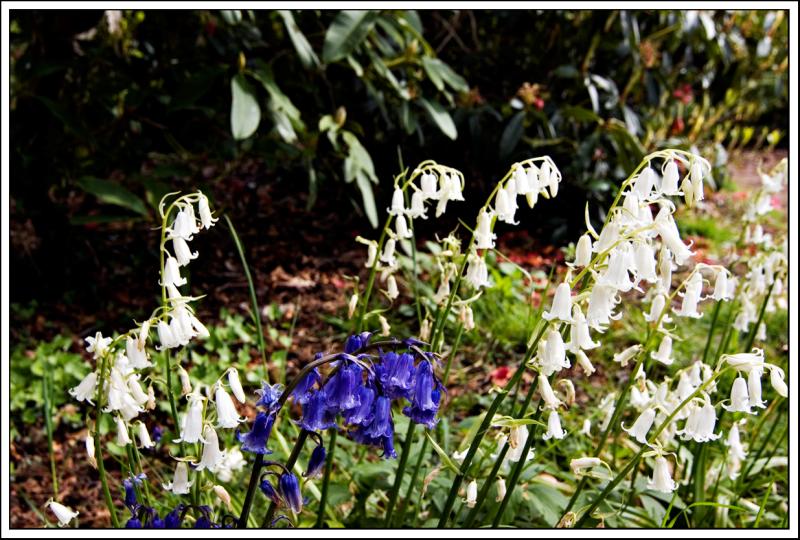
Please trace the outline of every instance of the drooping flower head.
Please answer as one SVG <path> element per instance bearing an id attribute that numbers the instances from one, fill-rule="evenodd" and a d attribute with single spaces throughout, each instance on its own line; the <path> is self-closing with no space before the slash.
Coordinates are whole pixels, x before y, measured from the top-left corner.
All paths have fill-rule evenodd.
<path id="1" fill-rule="evenodd" d="M 276 412 L 259 412 L 256 416 L 251 431 L 245 435 L 237 431 L 237 440 L 241 443 L 241 448 L 245 451 L 263 455 L 273 453 L 267 447 L 272 428 L 275 422 Z"/>

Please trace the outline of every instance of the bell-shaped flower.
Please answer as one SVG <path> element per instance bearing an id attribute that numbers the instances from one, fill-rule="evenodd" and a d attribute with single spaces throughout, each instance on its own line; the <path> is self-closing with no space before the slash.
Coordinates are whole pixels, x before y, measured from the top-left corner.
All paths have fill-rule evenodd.
<path id="1" fill-rule="evenodd" d="M 474 316 L 473 311 L 470 306 L 465 304 L 462 307 L 459 317 L 465 331 L 470 331 L 475 328 Z"/>
<path id="2" fill-rule="evenodd" d="M 327 404 L 330 409 L 342 411 L 354 408 L 359 404 L 357 391 L 362 382 L 362 369 L 354 363 L 344 360 L 340 368 L 330 377 L 323 390 L 327 399 Z"/>
<path id="3" fill-rule="evenodd" d="M 528 438 L 528 430 L 526 426 L 521 425 L 512 427 L 508 440 L 508 443 L 510 448 L 506 455 L 506 459 L 510 462 L 518 462 L 524 457 L 526 461 L 532 459 L 535 454 L 533 448 L 530 448 L 527 456 L 522 456 L 525 449 L 525 444 Z"/>
<path id="4" fill-rule="evenodd" d="M 139 375 L 131 375 L 127 380 L 127 385 L 131 396 L 134 400 L 139 406 L 144 406 L 147 402 L 149 398 L 142 388 L 139 382 Z"/>
<path id="5" fill-rule="evenodd" d="M 602 332 L 612 319 L 614 320 L 622 316 L 614 313 L 614 309 L 619 301 L 616 288 L 611 286 L 596 284 L 592 289 L 589 298 L 586 316 L 586 320 L 590 327 Z"/>
<path id="6" fill-rule="evenodd" d="M 219 218 L 213 218 L 209 205 L 208 198 L 201 193 L 199 195 L 198 208 L 202 225 L 206 229 L 210 229 Z"/>
<path id="7" fill-rule="evenodd" d="M 663 206 L 658 213 L 654 221 L 655 226 L 664 243 L 674 256 L 675 261 L 678 265 L 682 265 L 685 261 L 693 255 L 693 252 L 683 243 L 669 208 Z"/>
<path id="8" fill-rule="evenodd" d="M 506 188 L 504 187 L 498 190 L 495 200 L 495 210 L 498 220 L 514 225 L 518 224 L 518 222 L 514 221 L 514 215 L 516 211 L 516 206 L 515 199 L 513 202 Z"/>
<path id="9" fill-rule="evenodd" d="M 476 249 L 493 249 L 495 246 L 494 240 L 496 239 L 496 235 L 491 230 L 492 215 L 483 210 L 482 209 L 478 217 L 477 226 L 475 233 Z"/>
<path id="10" fill-rule="evenodd" d="M 177 237 L 172 239 L 173 248 L 177 262 L 179 267 L 186 266 L 193 260 L 199 256 L 198 252 L 192 252 L 184 239 L 180 237 Z"/>
<path id="11" fill-rule="evenodd" d="M 433 365 L 426 359 L 419 362 L 414 373 L 410 395 L 411 406 L 403 408 L 403 414 L 407 416 L 413 421 L 432 429 L 438 421 L 436 417 L 439 408 L 443 387 L 433 373 Z"/>
<path id="12" fill-rule="evenodd" d="M 51 499 L 47 503 L 48 508 L 53 512 L 57 519 L 60 527 L 66 526 L 75 518 L 79 515 L 79 512 L 75 511 L 68 507 Z"/>
<path id="13" fill-rule="evenodd" d="M 642 280 L 652 284 L 659 280 L 656 271 L 656 257 L 652 247 L 648 242 L 636 242 L 633 250 L 634 256 L 636 281 Z"/>
<path id="14" fill-rule="evenodd" d="M 147 427 L 143 422 L 139 421 L 138 426 L 137 434 L 139 441 L 139 447 L 149 449 L 155 446 L 151 438 Z"/>
<path id="15" fill-rule="evenodd" d="M 474 288 L 479 289 L 482 287 L 490 287 L 491 283 L 489 279 L 487 266 L 483 257 L 479 256 L 473 249 L 467 257 L 468 261 L 468 265 L 465 278 L 468 284 Z"/>
<path id="16" fill-rule="evenodd" d="M 569 323 L 573 321 L 572 314 L 572 305 L 571 288 L 568 282 L 564 281 L 557 286 L 550 311 L 546 311 L 542 314 L 542 318 L 547 321 L 556 320 Z"/>
<path id="17" fill-rule="evenodd" d="M 409 218 L 416 219 L 416 218 L 427 219 L 427 215 L 425 206 L 424 201 L 425 199 L 424 194 L 420 191 L 415 191 L 413 195 L 412 194 L 410 209 L 405 213 Z"/>
<path id="18" fill-rule="evenodd" d="M 700 162 L 696 162 L 691 165 L 690 170 L 691 185 L 693 193 L 692 197 L 694 201 L 701 201 L 704 199 L 703 182 L 703 170 Z"/>
<path id="19" fill-rule="evenodd" d="M 594 457 L 584 457 L 580 458 L 575 458 L 570 461 L 570 467 L 574 475 L 578 475 L 582 471 L 586 469 L 590 469 L 599 466 L 604 465 L 604 463 L 600 458 Z"/>
<path id="20" fill-rule="evenodd" d="M 178 262 L 175 258 L 168 254 L 165 263 L 164 271 L 160 285 L 165 286 L 171 284 L 177 287 L 184 286 L 187 282 L 186 277 L 181 277 Z"/>
<path id="21" fill-rule="evenodd" d="M 284 471 L 278 479 L 278 492 L 286 505 L 286 507 L 296 514 L 299 514 L 303 509 L 303 497 L 300 493 L 300 486 L 295 475 L 288 471 Z"/>
<path id="22" fill-rule="evenodd" d="M 98 469 L 96 458 L 96 454 L 94 436 L 90 431 L 85 438 L 85 447 L 88 460 L 93 468 Z"/>
<path id="23" fill-rule="evenodd" d="M 627 427 L 626 429 L 623 423 L 622 428 L 641 444 L 647 444 L 647 435 L 654 422 L 656 414 L 656 410 L 653 408 L 646 408 L 639 416 L 629 430 Z"/>
<path id="24" fill-rule="evenodd" d="M 668 160 L 663 170 L 663 175 L 661 185 L 661 194 L 665 196 L 678 196 L 683 194 L 679 189 L 679 172 L 677 164 L 674 160 Z"/>
<path id="25" fill-rule="evenodd" d="M 97 332 L 94 336 L 90 336 L 84 339 L 87 344 L 86 351 L 92 353 L 95 359 L 101 358 L 103 354 L 107 351 L 109 346 L 113 340 L 110 338 L 104 338 L 101 332 Z"/>
<path id="26" fill-rule="evenodd" d="M 570 327 L 570 340 L 566 345 L 568 350 L 575 354 L 582 350 L 590 350 L 599 346 L 599 342 L 592 342 L 589 327 L 585 317 L 577 304 L 572 308 L 572 321 Z"/>
<path id="27" fill-rule="evenodd" d="M 177 463 L 174 474 L 173 481 L 163 485 L 164 489 L 176 495 L 184 495 L 189 493 L 194 481 L 188 481 L 188 467 L 186 463 L 181 461 Z"/>
<path id="28" fill-rule="evenodd" d="M 648 165 L 639 174 L 633 184 L 632 191 L 640 200 L 645 200 L 649 198 L 653 189 L 656 185 L 658 176 L 655 170 Z"/>
<path id="29" fill-rule="evenodd" d="M 538 380 L 538 390 L 545 408 L 556 410 L 562 403 L 557 397 L 552 389 L 548 379 L 546 376 L 539 375 Z"/>
<path id="30" fill-rule="evenodd" d="M 120 446 L 125 446 L 132 443 L 128 431 L 127 426 L 121 417 L 117 416 L 115 419 L 117 432 L 116 437 L 116 443 Z"/>
<path id="31" fill-rule="evenodd" d="M 665 365 L 670 365 L 673 363 L 672 354 L 673 340 L 669 335 L 665 335 L 660 344 L 656 352 L 651 353 L 651 358 Z"/>
<path id="32" fill-rule="evenodd" d="M 661 293 L 657 293 L 653 298 L 651 304 L 649 313 L 645 313 L 644 316 L 645 321 L 650 322 L 656 322 L 662 314 L 666 305 L 666 296 Z M 665 314 L 663 322 L 667 322 Z"/>
<path id="33" fill-rule="evenodd" d="M 738 425 L 738 422 L 734 422 L 729 431 L 728 436 L 725 442 L 729 449 L 729 456 L 736 459 L 743 460 L 747 457 L 747 453 L 740 439 L 740 433 Z"/>
<path id="34" fill-rule="evenodd" d="M 671 493 L 676 489 L 677 485 L 675 481 L 672 478 L 669 464 L 666 458 L 662 456 L 657 456 L 655 462 L 653 474 L 647 485 L 647 488 L 656 491 L 667 493 Z"/>
<path id="35" fill-rule="evenodd" d="M 505 479 L 499 476 L 496 480 L 496 489 L 497 493 L 495 498 L 496 502 L 500 502 L 505 498 L 507 491 Z"/>
<path id="36" fill-rule="evenodd" d="M 639 354 L 643 347 L 640 343 L 629 347 L 618 353 L 614 354 L 613 361 L 619 363 L 621 367 L 626 367 L 629 361 Z"/>
<path id="37" fill-rule="evenodd" d="M 141 343 L 138 339 L 134 339 L 131 335 L 126 338 L 126 355 L 132 368 L 137 369 L 144 369 L 153 365 L 149 361 L 144 347 L 139 344 Z"/>
<path id="38" fill-rule="evenodd" d="M 317 368 L 314 368 L 305 375 L 295 387 L 293 391 L 292 396 L 297 404 L 304 405 L 312 398 L 315 393 L 315 387 L 319 387 L 321 383 L 321 377 Z"/>
<path id="39" fill-rule="evenodd" d="M 329 409 L 327 403 L 327 397 L 323 391 L 313 392 L 302 405 L 302 415 L 297 424 L 306 431 L 323 431 L 336 425 L 336 410 Z"/>
<path id="40" fill-rule="evenodd" d="M 405 211 L 404 206 L 404 198 L 402 189 L 399 187 L 395 187 L 392 198 L 391 203 L 391 207 L 386 209 L 389 215 L 396 216 L 402 215 Z"/>
<path id="41" fill-rule="evenodd" d="M 546 433 L 542 435 L 543 440 L 550 440 L 551 438 L 558 439 L 563 439 L 567 433 L 562 428 L 559 415 L 556 410 L 552 410 L 549 414 L 547 423 L 548 429 Z"/>
<path id="42" fill-rule="evenodd" d="M 760 369 L 752 369 L 748 374 L 747 384 L 748 402 L 750 406 L 761 408 L 765 408 L 765 403 L 762 399 L 761 378 L 762 373 Z"/>
<path id="43" fill-rule="evenodd" d="M 586 267 L 591 263 L 592 255 L 592 242 L 589 234 L 585 232 L 579 239 L 576 245 L 575 254 L 575 259 L 573 263 L 576 267 Z"/>
<path id="44" fill-rule="evenodd" d="M 263 455 L 273 453 L 267 447 L 272 428 L 276 417 L 276 412 L 259 412 L 255 417 L 251 431 L 247 434 L 243 434 L 237 431 L 237 439 L 241 444 L 241 449 L 244 451 Z"/>
<path id="45" fill-rule="evenodd" d="M 396 240 L 392 238 L 387 239 L 380 257 L 380 261 L 384 263 L 391 268 L 397 266 L 397 261 L 395 257 Z"/>
<path id="46" fill-rule="evenodd" d="M 409 228 L 406 221 L 405 217 L 401 214 L 396 217 L 396 231 L 398 238 L 403 239 L 413 238 L 413 232 Z"/>
<path id="47" fill-rule="evenodd" d="M 176 347 L 180 346 L 171 329 L 168 323 L 161 319 L 158 323 L 157 328 L 160 344 L 157 348 L 159 350 Z"/>
<path id="48" fill-rule="evenodd" d="M 198 442 L 201 438 L 203 425 L 203 415 L 204 401 L 203 397 L 198 394 L 188 394 L 189 401 L 188 410 L 183 422 L 180 438 L 173 442 L 185 442 L 191 444 Z"/>
<path id="49" fill-rule="evenodd" d="M 234 428 L 245 419 L 240 417 L 230 396 L 221 385 L 218 385 L 215 392 L 215 402 L 217 417 L 217 426 L 223 428 Z"/>
<path id="50" fill-rule="evenodd" d="M 415 377 L 414 356 L 409 353 L 404 353 L 400 354 L 393 352 L 387 352 L 381 356 L 381 362 L 375 365 L 374 369 L 383 390 L 383 393 L 391 399 L 395 399 L 408 398 L 415 384 Z"/>
<path id="51" fill-rule="evenodd" d="M 475 478 L 468 483 L 466 491 L 466 498 L 464 501 L 467 507 L 474 508 L 477 502 L 477 498 L 478 490 L 477 483 Z"/>
<path id="52" fill-rule="evenodd" d="M 385 292 L 386 296 L 390 301 L 394 301 L 399 295 L 399 289 L 394 275 L 389 275 L 387 279 L 387 288 Z"/>
<path id="53" fill-rule="evenodd" d="M 687 287 L 684 293 L 679 293 L 683 298 L 680 309 L 673 309 L 673 311 L 676 315 L 693 318 L 702 318 L 702 313 L 697 311 L 698 304 L 701 299 L 701 290 L 698 288 L 686 286 Z"/>
<path id="54" fill-rule="evenodd" d="M 597 285 L 612 287 L 621 292 L 626 292 L 633 288 L 634 283 L 629 274 L 630 271 L 635 270 L 635 262 L 633 257 L 632 248 L 629 242 L 623 242 L 611 251 L 608 261 L 608 266 L 597 281 Z"/>
<path id="55" fill-rule="evenodd" d="M 772 386 L 779 395 L 785 398 L 789 397 L 788 396 L 788 387 L 784 379 L 785 377 L 784 371 L 780 368 L 776 366 L 770 366 L 770 381 Z"/>
<path id="56" fill-rule="evenodd" d="M 213 470 L 224 460 L 225 452 L 220 450 L 218 436 L 215 429 L 209 425 L 206 425 L 203 432 L 204 443 L 200 462 L 196 465 L 196 470 L 201 471 L 206 469 Z"/>
<path id="57" fill-rule="evenodd" d="M 311 456 L 308 463 L 307 469 L 303 476 L 307 478 L 313 478 L 320 475 L 325 464 L 326 458 L 326 453 L 325 448 L 322 444 L 318 444 L 312 452 Z"/>
<path id="58" fill-rule="evenodd" d="M 765 365 L 764 358 L 764 353 L 762 349 L 754 348 L 752 352 L 746 353 L 726 354 L 721 357 L 731 366 L 737 369 L 738 371 L 749 372 L 754 369 L 762 370 Z"/>
<path id="59" fill-rule="evenodd" d="M 230 368 L 227 373 L 228 382 L 232 392 L 236 398 L 240 403 L 246 403 L 246 396 L 243 389 L 239 377 L 237 368 Z"/>
<path id="60" fill-rule="evenodd" d="M 437 190 L 438 184 L 437 179 L 435 175 L 431 173 L 424 173 L 421 177 L 421 193 L 425 199 L 434 199 L 434 200 L 439 198 L 439 194 Z"/>
<path id="61" fill-rule="evenodd" d="M 359 425 L 368 423 L 372 420 L 372 416 L 374 412 L 374 402 L 377 393 L 371 385 L 365 385 L 359 387 L 357 391 L 359 404 L 353 408 L 342 412 L 345 423 L 351 425 Z"/>
<path id="62" fill-rule="evenodd" d="M 263 494 L 270 500 L 277 505 L 281 503 L 281 498 L 278 492 L 268 478 L 263 478 L 259 486 Z"/>
<path id="63" fill-rule="evenodd" d="M 600 253 L 607 251 L 619 241 L 621 237 L 619 224 L 618 224 L 616 219 L 612 217 L 608 223 L 603 228 L 600 233 L 598 238 L 593 246 L 593 252 Z"/>
<path id="64" fill-rule="evenodd" d="M 732 295 L 730 293 L 728 285 L 728 272 L 724 269 L 720 269 L 717 273 L 713 294 L 711 296 L 714 300 L 723 301 L 732 299 Z"/>
<path id="65" fill-rule="evenodd" d="M 582 350 L 575 351 L 577 365 L 583 370 L 585 375 L 588 376 L 592 375 L 596 370 L 587 356 Z"/>
<path id="66" fill-rule="evenodd" d="M 690 413 L 683 430 L 676 432 L 682 435 L 683 440 L 693 440 L 696 442 L 704 442 L 716 440 L 721 436 L 713 433 L 716 423 L 716 412 L 714 407 L 707 398 L 702 406 L 695 407 Z"/>
<path id="67" fill-rule="evenodd" d="M 543 375 L 548 377 L 562 369 L 570 367 L 570 363 L 567 359 L 566 354 L 566 347 L 560 334 L 556 329 L 552 329 L 548 332 L 543 349 L 543 354 L 539 355 L 539 364 Z"/>
<path id="68" fill-rule="evenodd" d="M 80 401 L 86 401 L 93 405 L 92 399 L 96 392 L 97 382 L 97 374 L 93 371 L 86 375 L 77 386 L 69 390 L 69 394 L 77 400 Z"/>
<path id="69" fill-rule="evenodd" d="M 259 398 L 255 404 L 258 407 L 262 408 L 268 412 L 272 412 L 278 410 L 278 403 L 283 393 L 283 385 L 279 383 L 272 385 L 268 383 L 264 382 L 261 388 L 255 391 Z"/>

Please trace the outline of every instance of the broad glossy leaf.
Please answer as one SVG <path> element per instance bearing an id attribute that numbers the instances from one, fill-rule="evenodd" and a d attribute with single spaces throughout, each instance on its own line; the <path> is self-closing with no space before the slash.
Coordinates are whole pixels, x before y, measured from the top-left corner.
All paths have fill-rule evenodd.
<path id="1" fill-rule="evenodd" d="M 233 136 L 237 140 L 242 140 L 251 136 L 256 130 L 259 124 L 261 116 L 261 113 L 255 93 L 243 74 L 236 74 L 231 81 L 232 98 L 231 113 L 231 128 Z"/>
<path id="2" fill-rule="evenodd" d="M 145 204 L 142 199 L 118 183 L 89 176 L 84 176 L 76 182 L 83 190 L 95 196 L 102 202 L 123 207 L 142 215 L 147 215 L 147 210 Z"/>
<path id="3" fill-rule="evenodd" d="M 455 140 L 457 137 L 457 130 L 452 118 L 448 112 L 437 102 L 428 100 L 424 98 L 420 98 L 419 101 L 422 106 L 427 112 L 431 119 L 448 138 Z"/>
<path id="4" fill-rule="evenodd" d="M 279 13 L 283 20 L 290 38 L 303 66 L 307 69 L 318 67 L 320 63 L 319 59 L 305 36 L 297 25 L 290 10 L 279 10 Z"/>
<path id="5" fill-rule="evenodd" d="M 322 58 L 325 63 L 331 63 L 343 59 L 353 52 L 365 39 L 374 25 L 377 15 L 376 11 L 365 11 L 347 10 L 339 12 L 326 32 Z"/>

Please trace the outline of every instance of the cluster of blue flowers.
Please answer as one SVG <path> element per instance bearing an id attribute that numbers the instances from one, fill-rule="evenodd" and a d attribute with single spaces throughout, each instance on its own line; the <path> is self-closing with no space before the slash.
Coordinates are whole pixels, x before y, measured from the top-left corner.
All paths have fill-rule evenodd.
<path id="1" fill-rule="evenodd" d="M 131 517 L 126 523 L 126 528 L 177 529 L 182 527 L 187 513 L 192 509 L 196 510 L 197 516 L 193 527 L 198 529 L 211 528 L 231 528 L 235 523 L 235 519 L 231 520 L 225 525 L 221 525 L 211 520 L 211 509 L 207 506 L 194 506 L 179 504 L 162 518 L 154 508 L 138 503 L 136 491 L 136 486 L 142 485 L 147 476 L 143 473 L 123 480 L 123 485 L 125 492 L 125 504 L 131 513 Z"/>
<path id="2" fill-rule="evenodd" d="M 291 396 L 302 408 L 302 416 L 297 423 L 306 431 L 317 432 L 336 427 L 341 418 L 349 436 L 358 443 L 381 448 L 384 457 L 395 458 L 392 404 L 393 400 L 407 400 L 408 404 L 402 410 L 412 421 L 430 428 L 436 424 L 438 411 L 444 387 L 434 374 L 435 355 L 420 348 L 424 343 L 414 339 L 391 342 L 389 352 L 377 348 L 377 355 L 364 352 L 370 344 L 371 333 L 366 332 L 348 337 L 343 351 L 332 360 L 333 372 L 324 383 L 317 367 L 308 372 L 295 386 Z M 265 385 L 256 404 L 265 410 L 258 413 L 250 433 L 238 436 L 243 450 L 263 454 L 271 453 L 267 446 L 283 390 L 279 385 Z M 324 448 L 319 443 L 312 460 L 307 476 L 313 476 L 324 463 Z M 323 354 L 317 354 L 318 361 Z"/>

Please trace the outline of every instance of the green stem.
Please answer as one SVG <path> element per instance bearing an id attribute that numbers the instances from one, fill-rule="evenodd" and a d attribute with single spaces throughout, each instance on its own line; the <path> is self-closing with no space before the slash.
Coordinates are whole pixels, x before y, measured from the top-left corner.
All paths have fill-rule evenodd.
<path id="1" fill-rule="evenodd" d="M 762 302 L 758 318 L 753 327 L 748 337 L 747 345 L 744 349 L 746 352 L 751 350 L 759 327 L 763 320 L 766 310 L 775 282 L 778 279 L 775 277 L 767 292 Z"/>
<path id="2" fill-rule="evenodd" d="M 442 529 L 446 525 L 459 490 L 474 457 L 483 438 L 487 432 L 495 414 L 507 395 L 507 390 L 498 392 L 486 413 L 482 422 L 479 427 L 456 476 L 452 484 L 443 508 L 437 527 Z M 535 351 L 539 341 L 549 325 L 549 323 L 543 325 L 529 347 L 521 365 L 515 372 L 508 384 L 509 388 L 514 386 L 522 376 L 526 365 Z"/>
<path id="3" fill-rule="evenodd" d="M 259 483 L 260 477 L 260 471 L 263 465 L 263 454 L 257 454 L 253 466 L 253 473 L 250 478 L 245 498 L 242 506 L 242 510 L 237 525 L 238 528 L 246 528 L 252 503 L 255 493 L 256 488 Z"/>
<path id="4" fill-rule="evenodd" d="M 510 477 L 507 487 L 507 491 L 495 515 L 492 525 L 493 528 L 498 527 L 503 515 L 521 475 L 522 470 L 526 463 L 528 454 L 535 438 L 537 432 L 536 425 L 532 425 L 525 443 L 519 460 L 516 464 Z M 537 406 L 536 421 L 541 413 L 541 408 Z"/>
<path id="5" fill-rule="evenodd" d="M 96 402 L 96 414 L 94 440 L 95 440 L 95 460 L 96 460 L 105 502 L 110 514 L 112 524 L 114 528 L 120 528 L 120 523 L 116 511 L 108 484 L 103 458 L 100 433 L 100 421 L 102 413 L 102 391 L 105 379 L 106 361 L 107 359 L 105 354 L 102 359 L 100 373 L 98 379 Z"/>
<path id="6" fill-rule="evenodd" d="M 427 448 L 429 440 L 427 437 L 423 437 L 422 444 L 418 452 L 418 458 L 411 475 L 409 485 L 404 498 L 401 500 L 397 515 L 396 523 L 400 524 L 404 523 L 405 515 L 408 508 L 408 504 L 414 491 L 422 463 L 427 454 Z"/>
<path id="7" fill-rule="evenodd" d="M 315 527 L 318 528 L 322 528 L 323 524 L 327 496 L 330 478 L 332 471 L 336 446 L 337 435 L 338 431 L 335 427 L 331 432 L 328 449 L 326 465 L 321 490 L 319 507 Z"/>
<path id="8" fill-rule="evenodd" d="M 248 284 L 253 320 L 257 330 L 256 334 L 258 339 L 258 347 L 265 370 L 265 377 L 268 384 L 270 379 L 269 370 L 266 354 L 266 348 L 263 329 L 260 316 L 260 311 L 256 293 L 255 285 L 245 255 L 243 246 L 233 225 L 227 214 L 224 216 L 241 261 Z"/>
<path id="9" fill-rule="evenodd" d="M 384 527 L 390 527 L 395 505 L 397 501 L 410 451 L 411 446 L 414 436 L 414 431 L 416 426 L 415 422 L 410 419 L 404 442 L 402 447 L 401 454 L 397 469 L 395 475 L 395 480 L 390 493 L 385 516 Z"/>
<path id="10" fill-rule="evenodd" d="M 713 312 L 711 324 L 708 333 L 707 339 L 702 358 L 702 362 L 705 363 L 707 358 L 712 340 L 716 326 L 716 324 L 721 307 L 722 302 L 717 302 Z"/>

